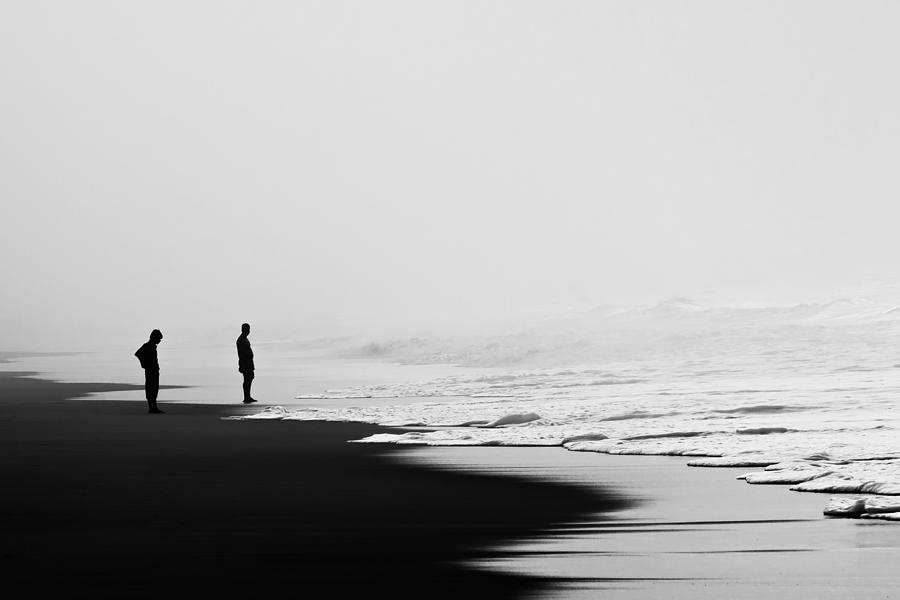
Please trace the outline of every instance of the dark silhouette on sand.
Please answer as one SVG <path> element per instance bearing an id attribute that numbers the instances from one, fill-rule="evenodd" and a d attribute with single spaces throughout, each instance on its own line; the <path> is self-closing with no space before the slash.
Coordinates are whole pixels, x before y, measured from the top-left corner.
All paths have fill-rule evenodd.
<path id="1" fill-rule="evenodd" d="M 135 356 L 139 359 L 141 366 L 145 372 L 145 393 L 149 408 L 149 414 L 163 414 L 164 412 L 157 407 L 157 398 L 159 390 L 159 365 L 157 353 L 157 346 L 163 338 L 162 334 L 159 329 L 154 329 L 150 335 L 149 341 L 144 344 L 135 352 Z"/>
<path id="2" fill-rule="evenodd" d="M 251 388 L 254 377 L 255 366 L 253 359 L 253 352 L 248 338 L 250 331 L 250 324 L 244 323 L 241 328 L 242 332 L 236 341 L 237 350 L 239 361 L 239 372 L 243 374 L 243 392 L 244 396 L 243 403 L 247 404 L 257 402 L 256 400 L 251 397 Z"/>

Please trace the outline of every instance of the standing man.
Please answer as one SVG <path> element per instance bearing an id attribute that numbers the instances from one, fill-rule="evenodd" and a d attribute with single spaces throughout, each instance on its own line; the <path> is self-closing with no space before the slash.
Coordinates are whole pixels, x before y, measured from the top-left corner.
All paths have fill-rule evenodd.
<path id="1" fill-rule="evenodd" d="M 157 407 L 157 399 L 159 388 L 159 366 L 157 354 L 157 346 L 163 337 L 159 329 L 155 329 L 150 334 L 149 341 L 144 344 L 136 351 L 135 356 L 139 359 L 141 367 L 145 370 L 145 393 L 149 408 L 149 414 L 163 414 L 164 412 Z"/>
<path id="2" fill-rule="evenodd" d="M 243 374 L 243 388 L 244 398 L 243 403 L 247 404 L 257 402 L 256 400 L 251 397 L 251 387 L 254 376 L 254 372 L 255 368 L 253 358 L 253 354 L 248 337 L 250 332 L 250 324 L 244 323 L 241 328 L 242 332 L 236 341 L 237 350 L 239 361 L 239 372 Z"/>

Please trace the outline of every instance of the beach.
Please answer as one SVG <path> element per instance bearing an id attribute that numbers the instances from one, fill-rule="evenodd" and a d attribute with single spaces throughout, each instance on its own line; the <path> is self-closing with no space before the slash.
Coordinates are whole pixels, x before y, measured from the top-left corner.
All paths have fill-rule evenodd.
<path id="1" fill-rule="evenodd" d="M 384 593 L 397 597 L 457 597 L 464 594 L 505 598 L 754 598 L 761 595 L 788 598 L 891 597 L 900 581 L 893 566 L 900 555 L 894 523 L 823 518 L 821 494 L 787 493 L 782 486 L 748 486 L 734 479 L 742 469 L 691 469 L 683 457 L 625 456 L 570 452 L 558 448 L 426 447 L 346 443 L 391 429 L 368 424 L 312 421 L 223 419 L 261 409 L 233 405 L 162 403 L 166 415 L 148 415 L 143 402 L 108 400 L 78 401 L 95 392 L 134 394 L 134 384 L 56 383 L 21 372 L 0 373 L 0 466 L 5 492 L 1 498 L 4 581 L 31 594 L 60 593 L 76 597 L 185 597 L 206 594 L 224 597 Z"/>
<path id="2" fill-rule="evenodd" d="M 491 571 L 469 567 L 471 560 L 491 556 L 495 548 L 571 522 L 589 520 L 621 506 L 621 501 L 575 485 L 537 485 L 526 478 L 451 472 L 401 464 L 392 459 L 397 449 L 345 443 L 383 428 L 347 423 L 253 422 L 224 420 L 220 417 L 244 411 L 243 407 L 162 403 L 167 415 L 147 415 L 144 403 L 101 400 L 82 402 L 73 399 L 93 392 L 136 389 L 134 385 L 56 383 L 13 372 L 0 373 L 0 458 L 3 568 L 5 584 L 33 595 L 64 594 L 68 597 L 226 597 L 383 593 L 398 597 L 453 597 L 474 593 L 507 599 L 542 593 L 554 585 L 552 579 Z"/>

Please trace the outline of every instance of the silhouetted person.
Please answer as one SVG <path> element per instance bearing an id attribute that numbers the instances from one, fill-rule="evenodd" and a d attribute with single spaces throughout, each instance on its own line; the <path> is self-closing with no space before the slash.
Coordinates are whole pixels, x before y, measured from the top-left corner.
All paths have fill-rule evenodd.
<path id="1" fill-rule="evenodd" d="M 243 376 L 243 390 L 244 396 L 243 403 L 247 404 L 257 402 L 256 400 L 251 397 L 251 387 L 254 376 L 254 372 L 255 368 L 253 358 L 253 354 L 248 337 L 250 332 L 250 324 L 244 323 L 241 328 L 242 332 L 236 341 L 237 350 L 239 361 L 239 371 Z"/>
<path id="2" fill-rule="evenodd" d="M 141 366 L 145 372 L 145 393 L 149 408 L 149 414 L 163 414 L 164 412 L 157 407 L 157 399 L 159 388 L 159 364 L 157 354 L 157 346 L 163 338 L 162 334 L 158 329 L 154 329 L 150 335 L 149 341 L 144 344 L 136 351 L 135 356 L 139 359 Z"/>

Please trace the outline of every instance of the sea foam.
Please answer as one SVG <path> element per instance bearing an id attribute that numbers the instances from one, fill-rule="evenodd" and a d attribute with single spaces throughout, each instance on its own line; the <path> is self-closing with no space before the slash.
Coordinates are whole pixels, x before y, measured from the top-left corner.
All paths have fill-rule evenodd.
<path id="1" fill-rule="evenodd" d="M 395 341 L 370 347 L 380 358 L 412 363 L 443 362 L 461 365 L 450 375 L 436 379 L 334 389 L 304 398 L 321 400 L 319 406 L 272 409 L 241 418 L 356 421 L 392 426 L 431 429 L 378 434 L 356 442 L 425 445 L 557 446 L 570 451 L 618 454 L 683 456 L 691 467 L 755 469 L 738 474 L 748 484 L 784 485 L 795 491 L 884 497 L 900 494 L 900 414 L 895 410 L 900 391 L 900 368 L 893 358 L 900 329 L 900 295 L 887 304 L 874 300 L 848 300 L 787 306 L 725 307 L 678 299 L 643 308 L 625 309 L 601 307 L 570 318 L 542 321 L 511 336 L 488 338 Z M 875 501 L 859 503 L 852 499 L 829 502 L 826 513 L 844 516 L 892 515 L 894 510 L 877 510 Z M 329 406 L 329 399 L 360 399 L 357 407 Z M 388 398 L 420 399 L 412 403 L 386 405 L 372 400 Z"/>

